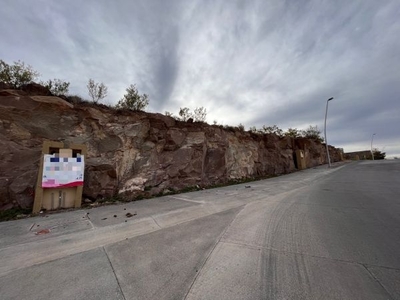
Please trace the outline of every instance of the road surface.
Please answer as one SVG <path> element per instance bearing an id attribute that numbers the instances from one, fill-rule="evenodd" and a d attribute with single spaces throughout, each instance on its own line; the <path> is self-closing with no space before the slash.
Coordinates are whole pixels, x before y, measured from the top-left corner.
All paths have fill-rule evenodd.
<path id="1" fill-rule="evenodd" d="M 329 169 L 324 166 L 266 180 L 213 189 L 85 210 L 80 210 L 0 223 L 0 299 L 264 299 L 400 299 L 400 161 L 357 161 Z"/>

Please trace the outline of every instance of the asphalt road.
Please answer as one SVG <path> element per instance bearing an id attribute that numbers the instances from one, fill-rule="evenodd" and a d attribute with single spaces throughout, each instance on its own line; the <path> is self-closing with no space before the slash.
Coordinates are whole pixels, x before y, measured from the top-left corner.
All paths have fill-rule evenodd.
<path id="1" fill-rule="evenodd" d="M 329 169 L 325 166 L 275 178 L 238 185 L 86 210 L 81 210 L 0 223 L 0 299 L 250 299 L 400 299 L 400 160 L 356 162 Z"/>

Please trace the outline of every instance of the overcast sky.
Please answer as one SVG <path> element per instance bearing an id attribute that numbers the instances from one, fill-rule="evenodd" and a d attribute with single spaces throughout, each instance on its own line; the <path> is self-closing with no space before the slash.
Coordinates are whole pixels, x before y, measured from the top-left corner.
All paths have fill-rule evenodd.
<path id="1" fill-rule="evenodd" d="M 177 113 L 180 107 L 194 108 L 204 106 L 207 110 L 207 122 L 235 126 L 241 123 L 247 126 L 277 125 L 284 130 L 290 127 L 304 129 L 310 125 L 317 125 L 323 132 L 326 102 L 330 97 L 327 126 L 328 143 L 343 148 L 346 152 L 370 149 L 372 133 L 376 133 L 373 145 L 391 156 L 400 156 L 400 0 L 394 0 L 243 0 L 239 1 L 231 0 L 72 0 L 66 1 L 34 0 L 0 0 L 0 58 L 9 63 L 22 59 L 42 74 L 41 79 L 59 78 L 70 82 L 70 93 L 88 98 L 86 85 L 89 78 L 107 84 L 110 95 L 103 101 L 112 105 L 121 98 L 129 84 L 136 84 L 140 93 L 148 93 L 150 100 L 148 111 Z"/>

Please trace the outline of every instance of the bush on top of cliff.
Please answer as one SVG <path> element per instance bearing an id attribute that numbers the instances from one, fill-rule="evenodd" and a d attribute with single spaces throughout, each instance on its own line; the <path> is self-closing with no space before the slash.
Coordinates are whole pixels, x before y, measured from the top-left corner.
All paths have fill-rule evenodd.
<path id="1" fill-rule="evenodd" d="M 301 133 L 302 137 L 303 137 L 317 141 L 322 142 L 325 140 L 321 137 L 321 132 L 318 128 L 316 124 L 315 126 L 310 125 L 307 129 L 302 131 Z"/>
<path id="2" fill-rule="evenodd" d="M 147 107 L 149 103 L 149 99 L 147 94 L 144 94 L 140 95 L 135 85 L 131 84 L 126 90 L 127 93 L 124 95 L 122 99 L 120 99 L 116 106 L 119 109 L 128 109 L 136 111 L 142 111 Z"/>
<path id="3" fill-rule="evenodd" d="M 64 96 L 68 94 L 70 82 L 65 82 L 59 79 L 56 78 L 52 80 L 51 79 L 46 82 L 40 82 L 40 86 L 41 85 L 48 89 L 53 95 L 60 96 Z"/>
<path id="4" fill-rule="evenodd" d="M 323 142 L 324 140 L 321 136 L 321 131 L 319 130 L 317 125 L 314 126 L 310 125 L 307 129 L 303 130 L 299 130 L 296 128 L 288 128 L 288 130 L 283 135 L 295 138 L 305 138 L 319 142 Z"/>
<path id="5" fill-rule="evenodd" d="M 202 123 L 206 122 L 206 118 L 207 114 L 206 108 L 202 107 L 197 107 L 195 108 L 193 114 L 188 107 L 184 107 L 179 109 L 179 117 L 176 117 L 177 120 L 180 120 L 186 122 L 191 119 L 195 122 L 202 122 Z"/>
<path id="6" fill-rule="evenodd" d="M 261 130 L 263 133 L 270 134 L 274 134 L 280 137 L 283 137 L 284 135 L 283 130 L 278 127 L 277 125 L 269 126 L 263 125 Z"/>
<path id="7" fill-rule="evenodd" d="M 103 99 L 107 96 L 108 90 L 107 86 L 104 85 L 104 83 L 96 83 L 93 79 L 89 79 L 87 86 L 88 91 L 89 95 L 92 99 L 93 103 L 98 103 L 99 100 Z"/>
<path id="8" fill-rule="evenodd" d="M 180 109 L 178 115 L 174 115 L 174 114 L 168 111 L 165 111 L 165 115 L 173 118 L 178 121 L 188 122 L 190 123 L 191 122 L 206 123 L 207 112 L 206 108 L 202 107 L 196 107 L 192 113 L 190 110 L 190 108 L 186 107 L 180 107 Z M 214 125 L 216 125 L 216 121 L 214 121 Z"/>
<path id="9" fill-rule="evenodd" d="M 8 85 L 15 89 L 25 89 L 23 88 L 30 84 L 36 85 L 36 89 L 41 86 L 48 90 L 52 95 L 60 96 L 67 95 L 70 83 L 69 82 L 65 82 L 59 79 L 48 80 L 46 83 L 42 81 L 38 84 L 33 82 L 40 78 L 40 73 L 34 70 L 30 65 L 26 65 L 24 62 L 18 61 L 12 65 L 8 64 L 2 60 L 0 60 L 0 82 L 3 82 Z"/>
<path id="10" fill-rule="evenodd" d="M 273 134 L 281 138 L 285 136 L 293 138 L 304 138 L 312 140 L 319 142 L 323 142 L 325 140 L 321 136 L 321 132 L 316 125 L 314 126 L 310 125 L 307 129 L 303 130 L 299 130 L 296 128 L 289 128 L 285 132 L 276 125 L 271 126 L 267 126 L 263 125 L 261 129 L 257 129 L 255 126 L 249 127 L 249 132 L 253 134 Z"/>
<path id="11" fill-rule="evenodd" d="M 290 137 L 294 138 L 298 138 L 302 136 L 301 133 L 301 131 L 296 128 L 288 128 L 288 129 L 285 133 L 284 131 L 284 135 Z"/>
<path id="12" fill-rule="evenodd" d="M 0 81 L 10 85 L 14 88 L 19 88 L 23 85 L 30 83 L 37 79 L 41 75 L 37 71 L 33 70 L 33 68 L 29 65 L 25 65 L 25 63 L 20 61 L 14 62 L 13 66 L 8 64 L 2 60 L 0 60 Z"/>

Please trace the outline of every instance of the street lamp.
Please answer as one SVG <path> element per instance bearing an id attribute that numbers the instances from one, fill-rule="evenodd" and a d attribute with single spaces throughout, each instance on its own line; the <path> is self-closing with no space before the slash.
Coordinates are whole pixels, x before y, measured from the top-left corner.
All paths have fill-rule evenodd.
<path id="1" fill-rule="evenodd" d="M 372 147 L 373 141 L 373 139 L 376 134 L 377 133 L 373 133 L 371 139 L 371 152 L 372 160 L 374 160 L 374 156 L 372 148 L 373 149 Z"/>
<path id="2" fill-rule="evenodd" d="M 334 99 L 333 97 L 332 97 L 328 99 L 326 105 L 325 124 L 324 122 L 324 132 L 326 147 L 327 156 L 328 160 L 329 167 L 331 167 L 330 156 L 329 154 L 328 143 L 326 135 L 326 124 L 328 108 L 328 102 Z"/>

